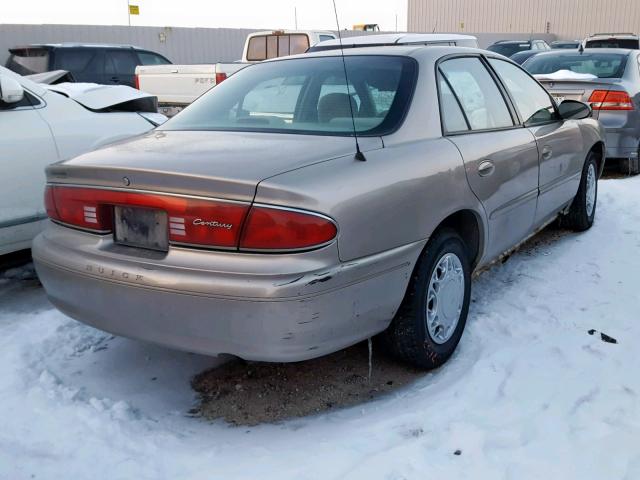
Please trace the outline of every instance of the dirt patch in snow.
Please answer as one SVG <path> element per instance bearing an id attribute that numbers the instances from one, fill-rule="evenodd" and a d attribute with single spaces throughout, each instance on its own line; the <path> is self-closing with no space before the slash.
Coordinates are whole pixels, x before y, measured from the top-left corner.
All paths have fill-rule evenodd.
<path id="1" fill-rule="evenodd" d="M 381 352 L 374 342 L 372 377 L 368 379 L 368 345 L 363 343 L 321 358 L 295 363 L 268 363 L 234 360 L 222 366 L 204 372 L 193 378 L 192 386 L 199 394 L 200 404 L 190 413 L 210 419 L 222 419 L 235 425 L 255 425 L 261 423 L 272 423 L 291 418 L 305 416 L 365 402 L 409 384 L 417 378 L 424 376 L 425 372 L 406 365 Z"/>

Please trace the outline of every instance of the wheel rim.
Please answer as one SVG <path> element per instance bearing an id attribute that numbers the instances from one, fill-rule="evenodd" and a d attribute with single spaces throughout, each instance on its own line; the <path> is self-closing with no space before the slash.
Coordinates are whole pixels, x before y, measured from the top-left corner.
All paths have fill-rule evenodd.
<path id="1" fill-rule="evenodd" d="M 588 168 L 587 174 L 586 185 L 586 206 L 587 214 L 590 218 L 593 213 L 595 205 L 596 197 L 596 189 L 597 183 L 594 164 L 590 164 Z"/>
<path id="2" fill-rule="evenodd" d="M 460 259 L 454 253 L 447 253 L 441 257 L 432 273 L 427 293 L 426 317 L 427 329 L 432 340 L 438 344 L 443 344 L 451 338 L 458 324 L 464 300 L 465 288 L 464 273 Z"/>

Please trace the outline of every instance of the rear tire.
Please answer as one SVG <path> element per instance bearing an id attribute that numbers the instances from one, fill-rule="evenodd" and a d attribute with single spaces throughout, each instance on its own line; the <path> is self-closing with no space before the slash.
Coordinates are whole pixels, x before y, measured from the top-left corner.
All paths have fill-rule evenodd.
<path id="1" fill-rule="evenodd" d="M 638 156 L 632 159 L 628 158 L 620 160 L 619 167 L 621 173 L 627 175 L 631 176 L 632 175 L 636 175 L 640 173 L 640 149 L 638 155 Z"/>
<path id="2" fill-rule="evenodd" d="M 569 212 L 560 219 L 561 226 L 572 229 L 576 231 L 584 231 L 590 228 L 593 224 L 596 212 L 597 196 L 598 174 L 598 168 L 595 154 L 590 152 L 585 162 L 578 191 L 570 207 Z"/>
<path id="3" fill-rule="evenodd" d="M 469 255 L 463 240 L 456 232 L 450 229 L 442 229 L 433 236 L 417 263 L 404 299 L 394 319 L 389 327 L 382 335 L 382 340 L 391 353 L 400 359 L 421 368 L 430 369 L 440 366 L 451 356 L 460 341 L 466 322 L 470 299 L 471 281 Z"/>

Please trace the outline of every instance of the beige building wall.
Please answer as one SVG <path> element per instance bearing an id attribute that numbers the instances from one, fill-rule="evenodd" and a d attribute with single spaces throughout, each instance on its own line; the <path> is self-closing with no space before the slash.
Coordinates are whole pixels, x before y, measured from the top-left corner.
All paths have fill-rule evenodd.
<path id="1" fill-rule="evenodd" d="M 638 33 L 640 29 L 640 0 L 408 0 L 408 30 L 412 32 L 507 33 L 550 33 L 564 39 L 580 39 L 590 33 L 601 32 L 629 32 Z"/>

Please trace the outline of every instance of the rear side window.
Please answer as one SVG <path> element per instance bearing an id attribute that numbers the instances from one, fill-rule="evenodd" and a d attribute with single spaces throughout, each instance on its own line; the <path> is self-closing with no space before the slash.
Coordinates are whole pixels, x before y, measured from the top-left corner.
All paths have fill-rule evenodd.
<path id="1" fill-rule="evenodd" d="M 137 54 L 142 65 L 161 65 L 170 64 L 170 61 L 160 55 L 154 53 L 141 51 L 137 51 Z"/>
<path id="2" fill-rule="evenodd" d="M 544 88 L 519 68 L 505 61 L 496 59 L 489 59 L 489 63 L 493 66 L 509 92 L 525 125 L 530 126 L 551 122 L 557 120 L 556 112 L 549 95 Z"/>
<path id="3" fill-rule="evenodd" d="M 28 75 L 45 72 L 49 70 L 49 52 L 45 49 L 40 49 L 26 48 L 24 49 L 14 49 L 10 50 L 11 54 L 6 65 L 7 68 L 21 75 Z"/>
<path id="4" fill-rule="evenodd" d="M 266 59 L 279 57 L 303 53 L 309 48 L 309 40 L 307 34 L 289 34 L 275 35 L 271 35 L 257 36 L 250 38 L 247 53 L 247 61 L 262 61 Z"/>
<path id="5" fill-rule="evenodd" d="M 474 57 L 452 59 L 441 63 L 439 67 L 441 73 L 446 79 L 460 102 L 470 126 L 472 130 L 483 130 L 509 127 L 513 126 L 513 121 L 505 101 L 498 87 L 487 69 L 478 57 Z"/>
<path id="6" fill-rule="evenodd" d="M 101 69 L 96 64 L 97 51 L 88 49 L 70 49 L 62 48 L 55 51 L 55 69 L 66 70 L 75 73 L 80 73 L 97 72 Z"/>
<path id="7" fill-rule="evenodd" d="M 112 74 L 133 75 L 137 65 L 137 61 L 132 52 L 125 50 L 111 50 L 106 53 L 105 58 L 105 73 Z"/>
<path id="8" fill-rule="evenodd" d="M 457 99 L 451 90 L 448 84 L 442 75 L 438 74 L 439 89 L 440 95 L 440 107 L 443 126 L 446 133 L 455 133 L 469 130 L 467 123 L 459 103 Z"/>

